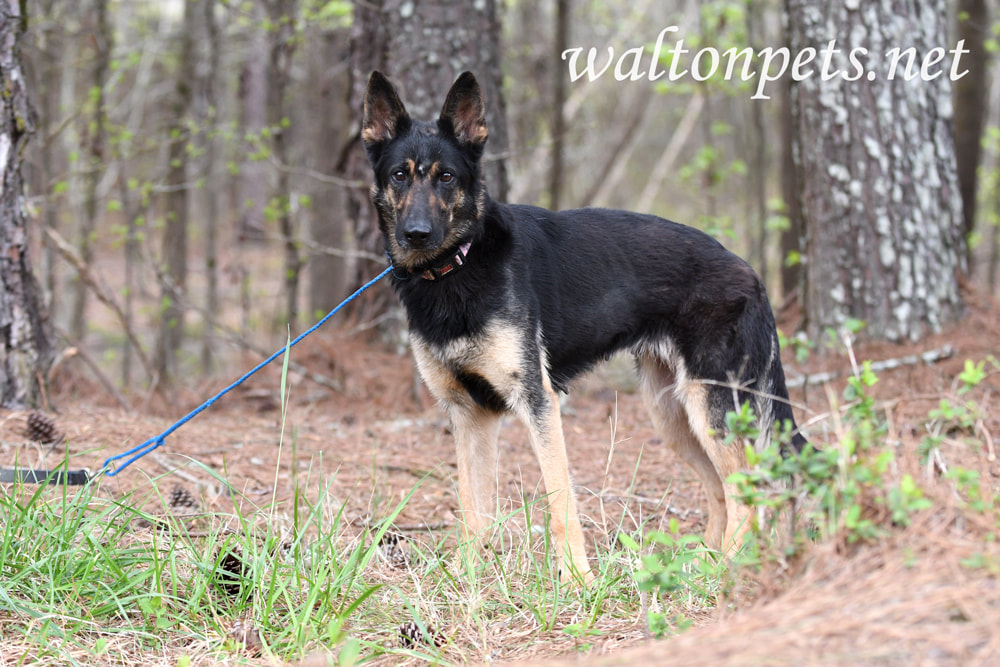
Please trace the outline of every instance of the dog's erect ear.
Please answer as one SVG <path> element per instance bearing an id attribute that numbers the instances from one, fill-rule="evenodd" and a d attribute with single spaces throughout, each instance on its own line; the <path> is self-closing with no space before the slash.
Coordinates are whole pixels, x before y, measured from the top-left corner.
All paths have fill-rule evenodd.
<path id="1" fill-rule="evenodd" d="M 371 74 L 364 98 L 364 118 L 362 132 L 362 139 L 370 159 L 374 163 L 383 144 L 406 130 L 410 123 L 409 117 L 394 87 L 382 73 L 376 70 Z"/>
<path id="2" fill-rule="evenodd" d="M 485 118 L 485 108 L 479 85 L 474 75 L 467 71 L 460 75 L 451 88 L 446 98 L 439 120 L 439 126 L 442 131 L 450 131 L 461 145 L 469 145 L 481 147 L 485 144 L 488 134 Z"/>

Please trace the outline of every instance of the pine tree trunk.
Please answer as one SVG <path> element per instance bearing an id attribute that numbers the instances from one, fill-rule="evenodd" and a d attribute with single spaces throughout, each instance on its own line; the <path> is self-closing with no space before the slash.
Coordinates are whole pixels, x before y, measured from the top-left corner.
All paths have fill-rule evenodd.
<path id="1" fill-rule="evenodd" d="M 24 73 L 20 62 L 19 41 L 26 17 L 22 16 L 19 0 L 0 0 L 0 84 L 4 93 L 0 98 L 0 350 L 0 405 L 10 408 L 36 404 L 44 388 L 44 379 L 53 357 L 52 331 L 39 286 L 32 272 L 28 245 L 27 214 L 25 207 L 21 163 L 24 147 L 35 126 L 35 120 L 28 101 Z"/>
<path id="2" fill-rule="evenodd" d="M 804 249 L 804 225 L 799 181 L 800 175 L 797 170 L 794 154 L 793 120 L 791 106 L 790 77 L 779 82 L 781 107 L 781 183 L 788 228 L 783 230 L 780 237 L 782 300 L 787 301 L 794 299 L 801 304 L 803 300 L 801 292 L 803 276 L 801 259 Z"/>
<path id="3" fill-rule="evenodd" d="M 864 3 L 829 3 L 818 0 L 786 0 L 791 54 L 797 54 L 810 47 L 820 50 L 833 38 L 841 45 L 866 46 L 874 76 L 848 82 L 839 76 L 824 82 L 819 74 L 791 84 L 793 152 L 799 179 L 799 195 L 806 229 L 805 304 L 807 331 L 814 337 L 853 318 L 867 322 L 866 335 L 887 340 L 914 340 L 961 316 L 963 307 L 956 276 L 964 269 L 965 248 L 953 135 L 950 121 L 951 93 L 946 60 L 943 75 L 931 81 L 888 79 L 880 56 L 895 47 L 914 47 L 919 60 L 948 35 L 945 0 L 881 0 Z M 850 70 L 846 60 L 839 66 Z"/>
<path id="4" fill-rule="evenodd" d="M 555 68 L 552 89 L 552 135 L 551 164 L 549 178 L 549 207 L 555 211 L 561 208 L 561 198 L 564 173 L 565 113 L 564 109 L 567 97 L 565 72 L 560 68 Z M 556 17 L 553 44 L 553 62 L 559 62 L 562 54 L 568 46 L 570 13 L 569 0 L 556 0 Z"/>
<path id="5" fill-rule="evenodd" d="M 213 135 L 218 116 L 218 103 L 217 84 L 221 51 L 220 32 L 216 16 L 216 0 L 203 0 L 203 28 L 206 41 L 204 47 L 207 51 L 204 70 L 199 74 L 199 120 L 201 125 L 200 142 L 204 148 L 205 208 L 205 219 L 204 223 L 205 241 L 204 267 L 206 283 L 205 308 L 207 321 L 202 340 L 201 365 L 203 374 L 211 374 L 214 358 L 214 343 L 216 316 L 219 312 L 218 219 L 218 191 L 219 179 L 216 170 L 218 143 Z"/>

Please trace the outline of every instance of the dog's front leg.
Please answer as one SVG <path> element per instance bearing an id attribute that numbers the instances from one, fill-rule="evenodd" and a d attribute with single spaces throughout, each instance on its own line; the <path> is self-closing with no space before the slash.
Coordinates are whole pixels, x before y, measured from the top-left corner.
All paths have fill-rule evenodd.
<path id="1" fill-rule="evenodd" d="M 569 473 L 567 453 L 562 429 L 558 396 L 546 378 L 544 382 L 544 391 L 530 401 L 527 413 L 523 418 L 529 430 L 530 441 L 538 459 L 549 500 L 550 526 L 558 553 L 561 580 L 566 581 L 581 577 L 585 583 L 591 581 L 593 576 L 588 563 L 582 529 L 579 519 L 576 500 Z"/>
<path id="2" fill-rule="evenodd" d="M 495 521 L 497 473 L 497 444 L 500 425 L 500 416 L 476 405 L 455 404 L 447 407 L 456 443 L 458 476 L 459 510 L 466 538 L 477 537 Z"/>

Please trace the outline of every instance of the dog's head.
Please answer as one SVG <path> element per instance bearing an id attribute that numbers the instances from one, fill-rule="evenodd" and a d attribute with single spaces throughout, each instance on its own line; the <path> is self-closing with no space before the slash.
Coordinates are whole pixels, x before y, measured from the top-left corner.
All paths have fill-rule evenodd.
<path id="1" fill-rule="evenodd" d="M 482 215 L 486 195 L 480 165 L 487 134 L 484 103 L 478 83 L 471 73 L 465 72 L 456 80 L 447 96 L 437 122 L 414 121 L 410 118 L 395 89 L 384 75 L 375 70 L 371 75 L 365 96 L 362 139 L 374 172 L 372 196 L 388 251 L 394 264 L 412 270 L 419 270 L 434 264 L 470 238 Z"/>

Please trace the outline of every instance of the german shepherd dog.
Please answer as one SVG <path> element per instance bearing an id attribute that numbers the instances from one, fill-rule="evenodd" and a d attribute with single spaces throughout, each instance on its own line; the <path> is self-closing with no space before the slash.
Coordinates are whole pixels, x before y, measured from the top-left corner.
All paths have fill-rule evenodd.
<path id="1" fill-rule="evenodd" d="M 365 95 L 362 140 L 374 172 L 372 198 L 393 270 L 392 284 L 406 311 L 415 362 L 424 382 L 448 414 L 456 442 L 460 514 L 467 538 L 490 526 L 496 510 L 497 441 L 501 415 L 513 414 L 526 424 L 548 496 L 550 520 L 562 578 L 591 577 L 567 461 L 557 390 L 565 391 L 571 379 L 618 350 L 630 350 L 637 359 L 644 399 L 660 434 L 697 472 L 707 491 L 709 507 L 705 538 L 708 545 L 729 551 L 739 547 L 750 525 L 751 509 L 739 502 L 727 477 L 747 466 L 743 444 L 724 444 L 726 412 L 747 401 L 757 414 L 761 445 L 768 442 L 775 424 L 794 429 L 773 316 L 763 284 L 748 264 L 701 231 L 649 215 L 594 208 L 559 212 L 493 201 L 486 191 L 481 162 L 488 133 L 482 95 L 475 77 L 466 71 L 453 83 L 436 122 L 412 120 L 391 83 L 378 71 L 371 75 Z M 797 432 L 792 445 L 806 442 Z"/>

